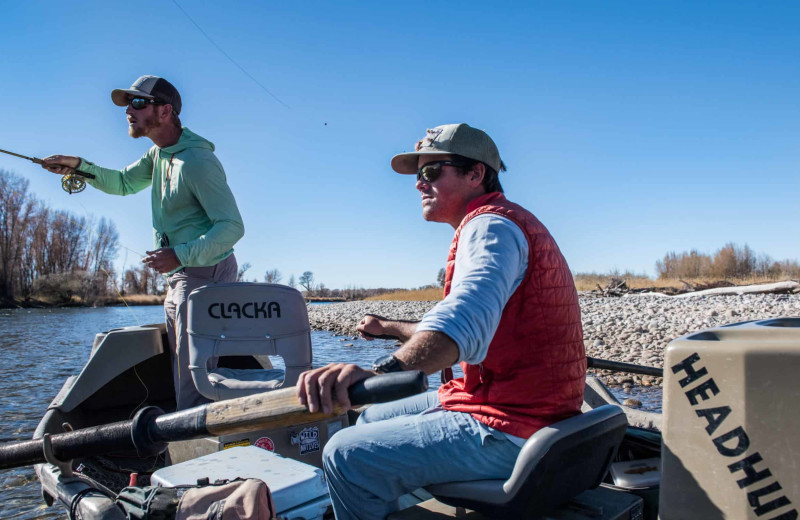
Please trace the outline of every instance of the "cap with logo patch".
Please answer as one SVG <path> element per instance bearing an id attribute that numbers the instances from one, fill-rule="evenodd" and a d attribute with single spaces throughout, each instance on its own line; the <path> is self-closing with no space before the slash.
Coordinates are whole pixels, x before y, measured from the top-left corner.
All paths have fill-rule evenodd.
<path id="1" fill-rule="evenodd" d="M 111 98 L 115 105 L 120 106 L 127 106 L 130 97 L 141 97 L 147 99 L 153 100 L 159 103 L 170 104 L 176 114 L 180 114 L 182 106 L 180 94 L 172 84 L 163 78 L 149 75 L 145 75 L 137 79 L 129 89 L 116 89 L 112 91 Z"/>
<path id="2" fill-rule="evenodd" d="M 482 162 L 499 172 L 502 164 L 497 147 L 491 138 L 484 131 L 471 127 L 464 123 L 443 125 L 427 130 L 426 136 L 415 145 L 415 152 L 403 153 L 394 156 L 391 161 L 391 165 L 394 171 L 403 174 L 415 174 L 418 170 L 418 160 L 420 156 L 458 155 Z"/>

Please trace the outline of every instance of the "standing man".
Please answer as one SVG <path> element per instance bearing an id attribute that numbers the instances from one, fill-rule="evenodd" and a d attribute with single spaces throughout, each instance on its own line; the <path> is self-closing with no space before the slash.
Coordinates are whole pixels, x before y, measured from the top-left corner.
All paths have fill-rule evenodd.
<path id="1" fill-rule="evenodd" d="M 332 399 L 349 408 L 346 387 L 376 373 L 423 369 L 428 375 L 460 362 L 466 376 L 447 382 L 437 391 L 368 408 L 355 426 L 336 433 L 326 447 L 322 458 L 337 519 L 380 519 L 397 509 L 397 497 L 425 485 L 444 482 L 509 478 L 521 446 L 538 429 L 581 412 L 586 364 L 577 294 L 569 268 L 551 235 L 533 214 L 504 197 L 497 172 L 506 170 L 493 140 L 484 132 L 462 123 L 434 127 L 416 146 L 416 151 L 395 156 L 390 165 L 400 174 L 416 174 L 424 220 L 449 224 L 456 230 L 447 261 L 444 298 L 416 324 L 369 315 L 357 327 L 364 337 L 384 334 L 398 336 L 405 343 L 392 355 L 377 359 L 371 372 L 354 365 L 334 364 L 301 374 L 297 389 L 298 398 L 312 411 L 332 409 Z"/>
<path id="2" fill-rule="evenodd" d="M 107 193 L 118 195 L 130 195 L 151 186 L 152 217 L 155 247 L 142 261 L 148 266 L 167 276 L 169 286 L 164 305 L 172 358 L 172 366 L 177 408 L 185 409 L 208 401 L 195 389 L 189 369 L 187 322 L 188 317 L 187 298 L 192 290 L 208 283 L 236 281 L 237 265 L 232 246 L 244 235 L 243 222 L 221 164 L 214 154 L 214 145 L 180 124 L 181 98 L 176 88 L 165 79 L 153 76 L 142 76 L 128 89 L 114 89 L 111 94 L 113 104 L 126 108 L 129 135 L 135 138 L 148 137 L 154 144 L 138 161 L 121 170 L 103 168 L 78 157 L 57 155 L 45 158 L 43 168 L 62 175 L 77 169 L 97 176 L 86 183 Z"/>

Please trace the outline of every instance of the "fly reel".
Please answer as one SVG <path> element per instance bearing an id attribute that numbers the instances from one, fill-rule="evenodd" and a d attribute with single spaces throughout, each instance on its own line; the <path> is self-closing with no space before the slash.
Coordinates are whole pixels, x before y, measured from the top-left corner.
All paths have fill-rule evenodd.
<path id="1" fill-rule="evenodd" d="M 62 176 L 61 186 L 63 190 L 70 194 L 82 192 L 86 187 L 86 183 L 83 177 L 72 173 Z"/>

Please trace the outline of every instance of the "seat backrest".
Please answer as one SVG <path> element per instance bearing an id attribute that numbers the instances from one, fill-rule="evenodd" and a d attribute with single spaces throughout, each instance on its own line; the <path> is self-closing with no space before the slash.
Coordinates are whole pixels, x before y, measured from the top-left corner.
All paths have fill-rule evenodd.
<path id="1" fill-rule="evenodd" d="M 506 518 L 536 517 L 554 509 L 584 491 L 598 486 L 606 474 L 627 429 L 627 421 L 624 413 L 618 406 L 605 405 L 541 429 L 528 439 L 519 454 L 510 478 L 504 482 L 488 480 L 473 482 L 457 482 L 425 487 L 438 499 L 448 504 L 466 507 L 488 515 Z"/>
<path id="2" fill-rule="evenodd" d="M 188 323 L 190 368 L 195 385 L 200 393 L 209 398 L 216 399 L 216 393 L 208 376 L 207 362 L 212 357 L 243 355 L 269 355 L 282 357 L 286 368 L 282 386 L 293 386 L 302 372 L 312 368 L 312 355 L 309 320 L 305 302 L 300 292 L 292 287 L 276 284 L 239 282 L 208 285 L 192 291 L 188 299 Z"/>

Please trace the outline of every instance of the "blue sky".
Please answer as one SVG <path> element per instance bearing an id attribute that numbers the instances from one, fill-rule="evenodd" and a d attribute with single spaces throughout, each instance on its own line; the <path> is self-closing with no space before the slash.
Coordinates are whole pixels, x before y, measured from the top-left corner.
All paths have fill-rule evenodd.
<path id="1" fill-rule="evenodd" d="M 787 2 L 371 2 L 248 2 L 176 1 L 222 49 L 280 100 L 280 104 L 220 53 L 171 1 L 144 0 L 132 6 L 111 2 L 1 2 L 0 46 L 3 50 L 0 125 L 0 148 L 40 157 L 57 153 L 79 155 L 109 168 L 133 163 L 152 143 L 127 136 L 124 110 L 110 103 L 110 90 L 128 86 L 142 73 L 167 77 L 182 92 L 184 125 L 215 143 L 245 221 L 246 235 L 236 248 L 239 263 L 251 262 L 250 279 L 276 267 L 287 278 L 310 269 L 326 287 L 415 287 L 433 282 L 445 260 L 453 228 L 423 221 L 413 177 L 394 174 L 388 163 L 393 154 L 410 150 L 428 127 L 462 121 L 490 132 L 510 170 L 501 177 L 507 196 L 534 212 L 551 230 L 574 272 L 628 270 L 654 275 L 654 263 L 667 252 L 696 248 L 710 253 L 732 240 L 778 259 L 800 259 L 798 181 L 800 114 L 800 4 Z M 72 197 L 61 191 L 58 178 L 27 162 L 3 156 L 0 167 L 29 178 L 32 192 L 52 206 L 114 219 L 124 247 L 142 253 L 151 246 L 149 193 L 117 198 L 91 189 Z M 138 262 L 137 254 L 122 249 L 118 264 Z"/>

